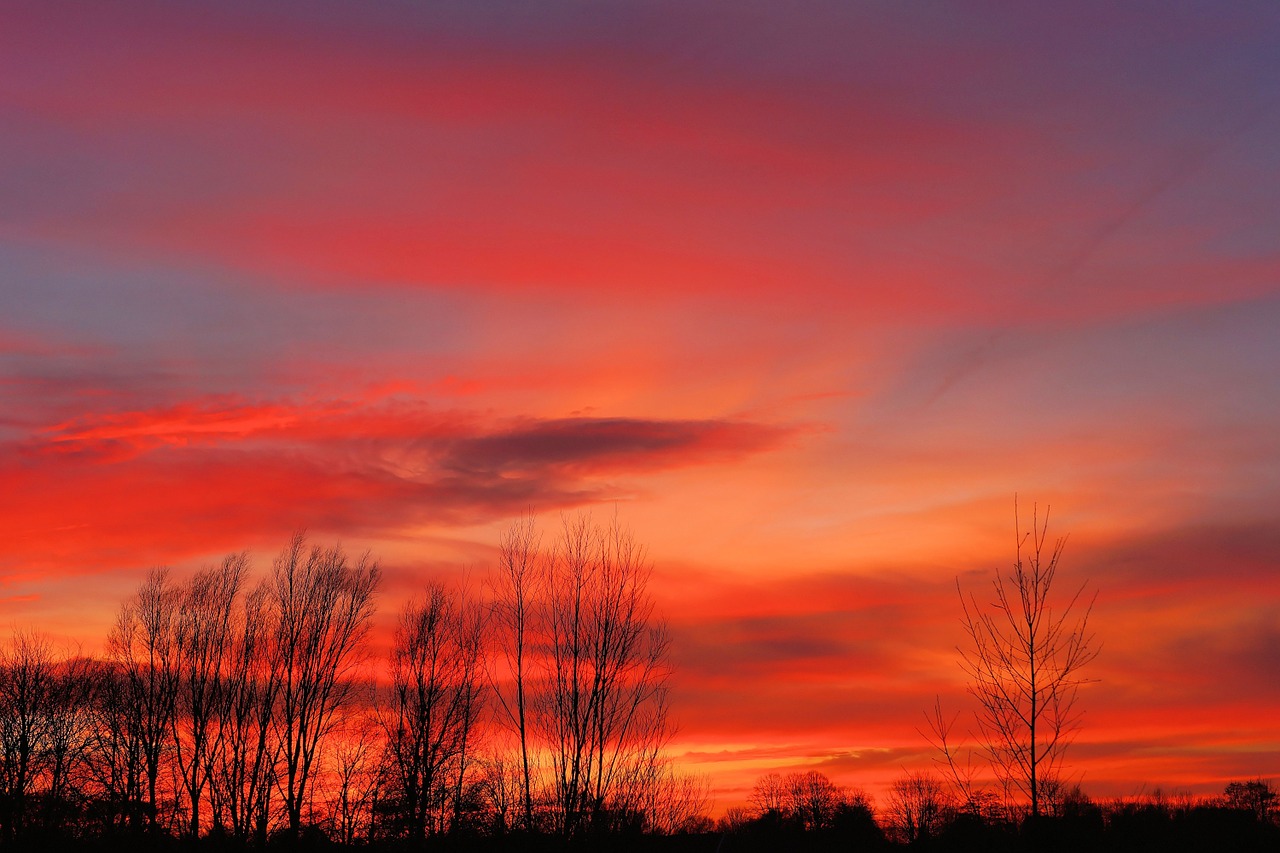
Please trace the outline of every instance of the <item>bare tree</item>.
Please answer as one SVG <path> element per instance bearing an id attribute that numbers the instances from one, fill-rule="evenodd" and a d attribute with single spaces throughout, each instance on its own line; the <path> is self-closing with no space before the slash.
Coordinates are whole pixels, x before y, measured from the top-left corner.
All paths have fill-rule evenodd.
<path id="1" fill-rule="evenodd" d="M 784 781 L 786 796 L 786 806 L 784 810 L 796 819 L 805 830 L 818 830 L 830 827 L 841 808 L 846 804 L 848 792 L 819 771 L 809 771 L 788 774 Z"/>
<path id="2" fill-rule="evenodd" d="M 525 790 L 520 751 L 517 747 L 511 750 L 492 749 L 478 760 L 480 771 L 478 781 L 481 795 L 491 816 L 491 831 L 499 835 L 504 834 L 516 825 L 526 829 L 530 825 L 524 814 L 525 803 L 524 794 Z"/>
<path id="3" fill-rule="evenodd" d="M 141 806 L 145 798 L 145 764 L 140 743 L 129 720 L 132 715 L 123 711 L 131 700 L 127 682 L 115 664 L 106 661 L 97 663 L 91 668 L 92 696 L 89 707 L 90 747 L 87 754 L 87 772 L 100 797 L 104 810 L 101 816 L 105 830 L 115 832 L 130 827 L 137 829 L 141 824 Z"/>
<path id="4" fill-rule="evenodd" d="M 760 776 L 753 787 L 749 800 L 761 816 L 772 814 L 781 815 L 787 803 L 788 793 L 786 784 L 781 774 L 774 771 Z"/>
<path id="5" fill-rule="evenodd" d="M 226 658 L 219 736 L 221 747 L 215 754 L 210 787 L 215 825 L 229 829 L 235 838 L 245 842 L 256 834 L 259 842 L 265 842 L 270 793 L 274 783 L 278 747 L 271 730 L 272 714 L 280 681 L 274 640 L 278 616 L 272 606 L 271 590 L 265 585 L 260 585 L 243 598 Z"/>
<path id="6" fill-rule="evenodd" d="M 645 786 L 641 807 L 644 818 L 646 831 L 666 835 L 695 831 L 711 821 L 706 815 L 712 803 L 710 778 L 704 775 L 677 773 L 669 762 L 654 765 L 655 778 Z"/>
<path id="7" fill-rule="evenodd" d="M 889 827 L 901 843 L 912 844 L 926 840 L 938 834 L 946 823 L 955 812 L 955 800 L 942 780 L 928 773 L 912 772 L 895 780 L 891 786 L 885 816 Z"/>
<path id="8" fill-rule="evenodd" d="M 538 697 L 538 724 L 548 746 L 553 779 L 549 795 L 556 829 L 568 836 L 576 836 L 609 816 L 634 810 L 668 737 L 665 705 L 669 640 L 665 625 L 655 620 L 647 586 L 650 570 L 643 548 L 615 522 L 603 529 L 582 516 L 564 522 L 562 535 L 545 567 L 544 593 L 539 612 L 547 668 Z"/>
<path id="9" fill-rule="evenodd" d="M 444 819 L 457 820 L 467 765 L 467 746 L 478 720 L 483 670 L 479 611 L 459 596 L 451 595 L 441 584 L 432 584 L 421 602 L 410 602 L 402 614 L 395 638 L 391 661 L 392 696 L 385 721 L 389 762 L 397 785 L 406 831 L 411 838 L 421 838 L 443 829 Z"/>
<path id="10" fill-rule="evenodd" d="M 479 791 L 478 786 L 470 784 L 473 771 L 479 762 L 475 758 L 480 739 L 479 723 L 488 706 L 488 694 L 486 676 L 486 655 L 488 647 L 485 635 L 489 623 L 490 611 L 472 600 L 464 591 L 458 596 L 457 640 L 462 666 L 459 673 L 457 700 L 462 713 L 461 736 L 457 759 L 454 765 L 454 779 L 452 797 L 451 829 L 456 830 L 460 828 L 464 813 L 475 799 L 472 790 Z"/>
<path id="11" fill-rule="evenodd" d="M 728 808 L 720 818 L 716 821 L 715 830 L 723 835 L 733 835 L 743 832 L 758 815 L 754 809 L 738 806 Z"/>
<path id="12" fill-rule="evenodd" d="M 63 655 L 57 665 L 45 709 L 47 798 L 44 821 L 47 828 L 57 830 L 72 815 L 80 785 L 87 781 L 91 752 L 94 747 L 92 709 L 96 681 L 93 662 L 78 653 Z"/>
<path id="13" fill-rule="evenodd" d="M 134 595 L 122 603 L 101 661 L 54 651 L 39 634 L 18 634 L 0 649 L 0 842 L 21 840 L 29 829 L 82 834 L 94 823 L 105 833 L 147 830 L 196 838 L 210 833 L 265 845 L 269 828 L 284 827 L 296 838 L 307 821 L 323 826 L 347 843 L 377 836 L 380 817 L 409 804 L 414 836 L 459 831 L 485 817 L 486 792 L 503 828 L 513 824 L 576 836 L 623 826 L 670 832 L 705 826 L 706 780 L 675 775 L 663 751 L 669 735 L 665 705 L 669 639 L 646 590 L 650 569 L 643 550 L 617 523 L 601 527 L 586 517 L 564 521 L 563 536 L 549 553 L 541 550 L 531 521 L 503 539 L 503 572 L 488 603 L 436 586 L 404 613 L 389 670 L 394 689 L 386 702 L 374 701 L 364 652 L 380 570 L 368 557 L 350 561 L 340 547 L 312 547 L 298 534 L 276 559 L 271 576 L 250 592 L 248 556 L 236 553 L 178 585 L 165 567 L 151 570 Z M 475 758 L 494 745 L 483 725 L 492 686 L 502 691 L 503 761 Z M 487 669 L 489 642 L 498 642 L 506 668 Z M 356 724 L 361 708 L 366 716 L 384 713 L 371 727 Z"/>
<path id="14" fill-rule="evenodd" d="M 502 718 L 518 737 L 522 784 L 520 794 L 523 827 L 527 832 L 533 828 L 533 784 L 531 774 L 529 723 L 529 646 L 534 628 L 535 602 L 539 593 L 537 567 L 540 550 L 540 538 L 532 517 L 524 517 L 514 523 L 504 534 L 499 545 L 499 569 L 491 581 L 494 628 L 501 633 L 499 645 L 505 670 L 493 678 L 495 695 Z"/>
<path id="15" fill-rule="evenodd" d="M 1059 607 L 1051 596 L 1065 537 L 1047 546 L 1048 508 L 1042 524 L 1035 509 L 1031 531 L 1022 531 L 1015 501 L 1015 561 L 1008 572 L 997 572 L 993 585 L 994 600 L 986 607 L 958 586 L 968 647 L 960 649 L 961 664 L 970 681 L 968 690 L 978 702 L 977 722 L 986 755 L 1000 780 L 1029 799 L 1032 817 L 1040 816 L 1043 782 L 1058 777 L 1064 751 L 1078 728 L 1080 716 L 1076 703 L 1079 686 L 1085 681 L 1080 672 L 1098 653 L 1088 622 L 1096 594 L 1086 599 L 1084 584 Z"/>
<path id="16" fill-rule="evenodd" d="M 380 725 L 372 713 L 356 717 L 341 733 L 333 753 L 336 794 L 331 809 L 331 832 L 339 842 L 350 847 L 362 834 L 368 840 L 372 828 L 374 804 L 377 798 L 378 790 L 386 781 L 380 757 L 382 746 L 379 730 Z"/>
<path id="17" fill-rule="evenodd" d="M 226 665 L 232 649 L 235 609 L 248 569 L 248 555 L 241 553 L 226 556 L 221 565 L 198 572 L 182 591 L 174 642 L 178 673 L 178 706 L 173 718 L 176 763 L 188 805 L 188 831 L 194 839 L 201 831 L 201 800 L 219 752 L 221 725 L 226 717 Z"/>
<path id="18" fill-rule="evenodd" d="M 58 830 L 70 814 L 75 786 L 91 746 L 88 709 L 91 693 L 89 661 L 83 657 L 55 651 L 49 639 L 35 630 L 15 632 L 0 652 L 0 835 L 13 842 L 38 824 L 47 830 Z"/>
<path id="19" fill-rule="evenodd" d="M 12 841 L 22 835 L 29 817 L 29 804 L 47 762 L 48 710 L 55 688 L 56 677 L 55 662 L 49 642 L 43 635 L 31 633 L 16 633 L 0 655 L 0 797 L 4 807 L 0 811 L 0 826 L 6 839 Z"/>
<path id="20" fill-rule="evenodd" d="M 807 831 L 831 829 L 842 816 L 856 809 L 871 812 L 871 800 L 862 790 L 838 785 L 818 770 L 789 773 L 785 776 L 775 772 L 768 773 L 758 778 L 750 798 L 759 816 L 783 821 L 796 828 Z"/>
<path id="21" fill-rule="evenodd" d="M 271 590 L 278 617 L 275 640 L 279 676 L 278 701 L 274 723 L 282 753 L 282 776 L 280 782 L 289 830 L 296 837 L 300 831 L 318 748 L 354 691 L 357 672 L 364 660 L 363 646 L 374 608 L 373 599 L 380 576 L 378 565 L 365 554 L 353 566 L 340 546 L 306 548 L 304 534 L 298 533 L 275 561 Z"/>
<path id="22" fill-rule="evenodd" d="M 123 718 L 119 733 L 122 740 L 119 754 L 125 761 L 133 761 L 136 754 L 142 758 L 143 784 L 137 794 L 145 799 L 129 810 L 130 814 L 145 813 L 148 827 L 155 832 L 158 816 L 158 788 L 163 759 L 171 747 L 178 677 L 173 639 L 178 593 L 170 581 L 168 568 L 153 568 L 133 598 L 123 605 L 108 642 L 108 654 L 120 683 L 123 701 L 116 710 Z"/>

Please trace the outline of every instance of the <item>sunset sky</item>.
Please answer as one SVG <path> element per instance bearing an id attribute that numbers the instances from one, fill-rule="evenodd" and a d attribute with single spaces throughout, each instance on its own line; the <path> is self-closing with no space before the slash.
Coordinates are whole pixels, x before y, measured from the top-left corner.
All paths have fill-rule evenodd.
<path id="1" fill-rule="evenodd" d="M 183 573 L 247 547 L 262 571 L 296 528 L 380 558 L 382 623 L 427 577 L 484 578 L 502 529 L 527 510 L 551 533 L 564 512 L 616 513 L 650 549 L 653 594 L 674 632 L 676 752 L 685 768 L 712 777 L 718 809 L 741 802 L 759 773 L 811 768 L 873 791 L 931 759 L 917 728 L 934 700 L 965 709 L 956 582 L 976 591 L 1013 558 L 1013 506 L 1051 505 L 1050 536 L 1071 534 L 1058 582 L 1099 591 L 1093 624 L 1103 648 L 1081 700 L 1088 714 L 1068 762 L 1087 790 L 1103 797 L 1169 788 L 1216 792 L 1231 778 L 1280 776 L 1280 11 L 1275 3 L 990 3 L 382 2 L 38 3 L 0 4 L 0 628 L 37 628 L 96 653 L 118 608 L 153 564 Z"/>

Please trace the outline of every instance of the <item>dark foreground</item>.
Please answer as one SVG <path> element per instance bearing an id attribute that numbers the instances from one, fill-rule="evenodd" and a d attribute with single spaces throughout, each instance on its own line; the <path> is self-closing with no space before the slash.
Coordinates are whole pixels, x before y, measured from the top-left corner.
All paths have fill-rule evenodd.
<path id="1" fill-rule="evenodd" d="M 893 851 L 935 851 L 941 853 L 1073 853 L 1084 850 L 1105 853 L 1280 853 L 1280 823 L 1273 816 L 1214 806 L 1198 806 L 1177 810 L 1151 805 L 1131 804 L 1107 809 L 1093 808 L 1074 815 L 1027 820 L 1020 824 L 990 823 L 972 816 L 958 816 L 931 834 L 910 840 L 889 837 L 869 812 L 847 812 L 836 825 L 806 830 L 765 816 L 735 826 L 675 835 L 607 834 L 571 840 L 551 836 L 510 834 L 496 835 L 440 836 L 414 841 L 391 839 L 345 845 L 333 842 L 317 829 L 296 838 L 277 836 L 262 845 L 246 845 L 231 839 L 208 837 L 195 841 L 164 836 L 80 836 L 38 833 L 0 843 L 0 850 L 166 853 L 240 853 L 244 851 L 366 851 L 370 853 L 409 853 L 416 850 L 437 853 L 773 853 L 780 850 L 808 853 L 889 853 Z"/>

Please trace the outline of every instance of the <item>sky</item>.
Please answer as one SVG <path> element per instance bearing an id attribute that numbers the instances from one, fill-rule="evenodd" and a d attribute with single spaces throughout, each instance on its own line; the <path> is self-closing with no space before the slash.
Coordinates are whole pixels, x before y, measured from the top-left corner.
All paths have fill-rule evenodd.
<path id="1" fill-rule="evenodd" d="M 38 629 L 92 653 L 150 565 L 186 572 L 245 548 L 263 570 L 296 529 L 381 559 L 383 620 L 429 578 L 483 578 L 503 529 L 524 512 L 553 532 L 562 514 L 616 515 L 649 550 L 652 593 L 673 634 L 673 752 L 686 769 L 710 776 L 719 809 L 742 802 L 760 773 L 815 769 L 873 792 L 932 759 L 920 729 L 930 706 L 966 711 L 958 585 L 977 594 L 1013 559 L 1015 494 L 1025 526 L 1033 506 L 1066 543 L 1058 585 L 1097 591 L 1092 623 L 1102 649 L 1080 698 L 1084 725 L 1068 755 L 1071 775 L 1096 796 L 1219 791 L 1228 779 L 1280 776 L 1280 68 L 1280 8 L 1271 2 L 1189 3 L 607 2 L 10 2 L 0 3 L 0 626 Z"/>

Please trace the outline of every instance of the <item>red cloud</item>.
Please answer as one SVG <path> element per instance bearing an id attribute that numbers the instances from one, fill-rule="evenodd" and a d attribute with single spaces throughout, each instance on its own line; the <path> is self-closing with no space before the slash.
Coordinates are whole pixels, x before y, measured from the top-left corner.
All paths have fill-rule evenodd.
<path id="1" fill-rule="evenodd" d="M 392 535 L 406 525 L 440 522 L 474 523 L 513 516 L 530 508 L 561 508 L 624 495 L 626 487 L 599 480 L 603 476 L 623 478 L 669 468 L 723 462 L 771 449 L 791 431 L 743 421 L 622 418 L 523 419 L 515 425 L 494 425 L 475 415 L 433 412 L 417 404 L 379 399 L 255 404 L 224 398 L 207 399 L 154 409 L 85 415 L 38 432 L 23 444 L 10 446 L 9 463 L 0 466 L 0 514 L 14 563 L 116 565 L 125 560 L 167 560 L 279 537 L 298 527 L 339 531 L 346 535 Z"/>

